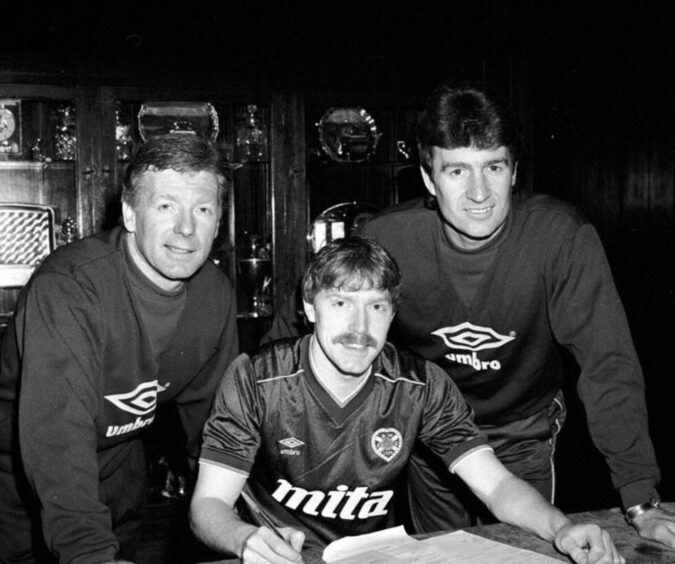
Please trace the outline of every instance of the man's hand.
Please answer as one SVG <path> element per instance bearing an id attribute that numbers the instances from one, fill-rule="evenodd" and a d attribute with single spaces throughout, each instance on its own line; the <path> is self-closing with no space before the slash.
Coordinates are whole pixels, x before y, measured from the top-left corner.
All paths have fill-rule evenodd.
<path id="1" fill-rule="evenodd" d="M 648 511 L 637 517 L 633 521 L 633 525 L 641 537 L 662 543 L 670 548 L 675 549 L 675 513 L 670 512 L 660 508 L 655 508 Z"/>
<path id="2" fill-rule="evenodd" d="M 568 524 L 559 529 L 555 536 L 554 543 L 557 549 L 564 554 L 568 555 L 576 564 L 625 564 L 625 559 L 620 555 L 607 532 L 596 525 L 590 524 Z"/>
<path id="3" fill-rule="evenodd" d="M 305 539 L 304 533 L 290 527 L 280 528 L 279 532 L 283 536 L 283 540 L 267 527 L 262 526 L 254 530 L 245 538 L 240 555 L 243 564 L 289 564 L 302 562 L 301 550 Z"/>

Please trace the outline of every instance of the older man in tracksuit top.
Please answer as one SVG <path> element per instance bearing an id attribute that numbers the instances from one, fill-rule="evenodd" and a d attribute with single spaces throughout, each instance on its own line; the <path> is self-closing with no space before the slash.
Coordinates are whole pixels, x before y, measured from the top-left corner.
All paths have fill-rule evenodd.
<path id="1" fill-rule="evenodd" d="M 146 486 L 146 464 L 141 435 L 153 423 L 158 406 L 175 402 L 186 437 L 189 457 L 198 456 L 201 428 L 208 414 L 219 378 L 238 352 L 235 299 L 231 283 L 214 264 L 206 260 L 218 225 L 224 178 L 219 170 L 219 155 L 209 143 L 194 136 L 171 136 L 147 141 L 131 163 L 123 197 L 124 226 L 62 247 L 47 257 L 19 298 L 14 319 L 3 342 L 0 394 L 0 550 L 3 562 L 65 562 L 95 564 L 132 558 Z"/>

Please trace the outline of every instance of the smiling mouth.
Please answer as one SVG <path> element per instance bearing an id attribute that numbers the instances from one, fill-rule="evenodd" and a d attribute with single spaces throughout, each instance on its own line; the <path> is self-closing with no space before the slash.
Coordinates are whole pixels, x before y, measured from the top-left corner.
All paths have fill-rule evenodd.
<path id="1" fill-rule="evenodd" d="M 173 246 L 169 245 L 166 245 L 166 248 L 171 252 L 175 254 L 177 254 L 186 255 L 194 252 L 194 250 L 192 249 L 187 249 Z"/>
<path id="2" fill-rule="evenodd" d="M 465 211 L 471 215 L 484 216 L 488 215 L 493 210 L 495 206 L 493 205 L 490 206 L 478 208 L 465 208 Z"/>
<path id="3" fill-rule="evenodd" d="M 350 349 L 357 350 L 365 350 L 369 347 L 365 344 L 349 343 L 342 343 L 343 346 Z"/>

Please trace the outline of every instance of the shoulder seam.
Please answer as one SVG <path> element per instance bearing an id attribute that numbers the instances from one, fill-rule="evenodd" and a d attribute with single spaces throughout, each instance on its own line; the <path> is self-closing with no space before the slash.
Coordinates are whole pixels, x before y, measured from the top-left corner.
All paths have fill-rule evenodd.
<path id="1" fill-rule="evenodd" d="M 262 379 L 257 381 L 256 384 L 260 384 L 269 382 L 282 379 L 292 378 L 301 375 L 304 371 L 302 368 L 294 373 L 285 375 L 279 375 L 268 378 Z"/>
<path id="2" fill-rule="evenodd" d="M 406 378 L 401 376 L 394 378 L 390 377 L 378 372 L 373 375 L 376 377 L 378 377 L 388 382 L 392 383 L 396 383 L 400 381 L 416 385 L 426 386 L 426 382 L 417 381 Z"/>

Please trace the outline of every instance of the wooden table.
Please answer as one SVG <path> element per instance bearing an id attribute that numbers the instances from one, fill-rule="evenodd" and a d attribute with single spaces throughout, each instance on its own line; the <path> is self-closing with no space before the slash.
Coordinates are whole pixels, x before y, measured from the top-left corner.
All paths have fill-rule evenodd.
<path id="1" fill-rule="evenodd" d="M 574 522 L 596 523 L 608 531 L 621 554 L 625 557 L 628 564 L 642 564 L 662 562 L 675 562 L 675 551 L 661 544 L 643 539 L 637 533 L 634 528 L 627 524 L 620 509 L 614 508 L 610 509 L 584 512 L 568 515 Z M 571 561 L 557 552 L 551 543 L 545 541 L 536 536 L 510 525 L 501 523 L 492 525 L 473 527 L 467 531 L 484 537 L 493 540 L 518 547 L 535 551 L 568 563 Z M 675 513 L 675 503 L 664 503 L 663 507 Z"/>
<path id="2" fill-rule="evenodd" d="M 617 508 L 584 512 L 568 515 L 573 521 L 579 523 L 586 522 L 595 523 L 601 526 L 609 532 L 615 544 L 626 559 L 627 564 L 643 564 L 663 562 L 675 562 L 675 550 L 671 550 L 661 544 L 642 539 L 633 528 L 627 524 L 621 511 Z M 466 531 L 496 541 L 541 553 L 564 562 L 571 562 L 568 558 L 558 553 L 551 543 L 511 525 L 501 523 L 491 525 L 477 526 L 466 529 Z M 304 564 L 322 564 L 320 551 L 303 551 Z M 227 559 L 203 564 L 239 564 L 239 559 Z M 675 513 L 675 503 L 664 503 L 663 507 Z"/>

